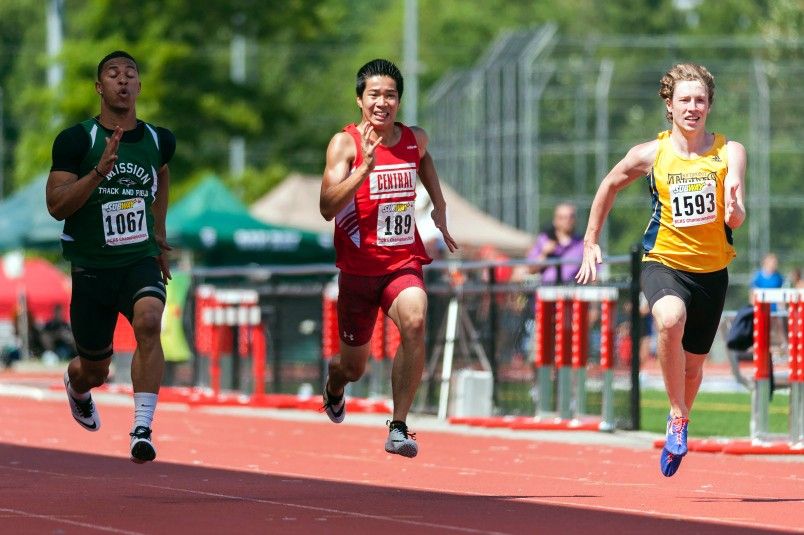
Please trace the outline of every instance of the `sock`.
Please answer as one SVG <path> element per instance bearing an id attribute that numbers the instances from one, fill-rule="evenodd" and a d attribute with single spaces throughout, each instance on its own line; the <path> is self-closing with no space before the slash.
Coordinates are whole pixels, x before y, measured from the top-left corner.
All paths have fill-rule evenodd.
<path id="1" fill-rule="evenodd" d="M 156 393 L 139 392 L 134 394 L 135 414 L 134 424 L 132 431 L 140 426 L 151 428 L 158 397 Z"/>
<path id="2" fill-rule="evenodd" d="M 345 394 L 345 388 L 344 391 L 341 395 L 337 396 L 333 395 L 328 388 L 329 382 L 327 381 L 325 388 L 327 394 L 327 398 L 330 403 L 334 404 L 338 404 L 343 398 Z"/>
<path id="3" fill-rule="evenodd" d="M 68 387 L 67 385 L 69 395 L 75 399 L 80 400 L 85 400 L 90 398 L 91 396 L 89 391 L 82 393 L 77 393 L 72 387 L 72 385 L 69 379 L 69 374 L 68 376 Z"/>

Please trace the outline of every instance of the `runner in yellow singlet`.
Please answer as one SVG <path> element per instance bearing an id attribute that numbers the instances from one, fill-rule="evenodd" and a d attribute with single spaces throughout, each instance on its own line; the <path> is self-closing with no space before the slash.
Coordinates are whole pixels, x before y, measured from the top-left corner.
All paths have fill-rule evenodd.
<path id="1" fill-rule="evenodd" d="M 701 383 L 703 364 L 714 339 L 722 312 L 728 281 L 727 266 L 734 257 L 732 233 L 746 219 L 743 198 L 746 155 L 743 145 L 720 134 L 706 131 L 705 124 L 714 99 L 714 78 L 704 66 L 688 63 L 673 66 L 661 79 L 659 93 L 666 106 L 666 116 L 672 127 L 653 140 L 633 146 L 603 179 L 592 203 L 584 244 L 583 262 L 576 279 L 581 285 L 595 280 L 602 254 L 598 242 L 601 229 L 619 191 L 640 177 L 646 177 L 651 193 L 650 218 L 643 239 L 644 262 L 641 279 L 642 289 L 649 302 L 658 330 L 657 352 L 670 405 L 665 444 L 660 457 L 661 472 L 668 477 L 675 473 L 687 451 L 687 429 L 690 411 Z"/>

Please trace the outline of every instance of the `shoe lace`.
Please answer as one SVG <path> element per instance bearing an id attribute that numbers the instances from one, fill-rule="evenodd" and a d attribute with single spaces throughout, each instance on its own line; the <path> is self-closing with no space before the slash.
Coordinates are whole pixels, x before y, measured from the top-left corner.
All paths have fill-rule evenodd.
<path id="1" fill-rule="evenodd" d="M 680 417 L 673 417 L 671 424 L 671 429 L 672 433 L 676 435 L 676 440 L 680 443 L 681 439 L 681 435 L 684 429 L 688 423 L 688 418 Z"/>
<path id="2" fill-rule="evenodd" d="M 392 422 L 388 419 L 385 424 L 388 425 L 391 430 L 395 429 L 399 431 L 403 434 L 405 438 L 409 438 L 415 441 L 416 439 L 416 433 L 409 431 L 407 426 L 405 423 L 397 422 L 393 422 L 393 426 L 391 426 Z"/>
<path id="3" fill-rule="evenodd" d="M 94 405 L 91 397 L 86 399 L 79 399 L 73 398 L 76 406 L 81 414 L 82 417 L 86 418 L 90 418 L 94 411 Z"/>
<path id="4" fill-rule="evenodd" d="M 151 433 L 152 433 L 151 429 L 143 426 L 137 426 L 133 432 L 129 433 L 130 437 L 135 437 L 141 439 L 146 439 L 150 440 Z"/>
<path id="5" fill-rule="evenodd" d="M 336 405 L 340 404 L 343 400 L 343 396 L 342 396 L 333 402 L 330 395 L 326 394 L 325 396 L 325 400 L 322 406 L 318 412 L 325 412 L 329 408 L 334 409 Z"/>

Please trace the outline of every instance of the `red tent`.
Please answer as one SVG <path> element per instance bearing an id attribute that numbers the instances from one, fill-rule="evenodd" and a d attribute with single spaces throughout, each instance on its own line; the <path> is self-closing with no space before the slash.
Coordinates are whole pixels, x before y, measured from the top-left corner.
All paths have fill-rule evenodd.
<path id="1" fill-rule="evenodd" d="M 0 266 L 0 320 L 13 321 L 19 298 L 23 293 L 26 297 L 28 308 L 37 322 L 42 324 L 52 317 L 55 305 L 62 305 L 64 316 L 69 322 L 69 308 L 71 297 L 71 277 L 45 260 L 38 258 L 25 258 L 21 272 L 18 277 L 6 272 L 5 268 Z M 133 352 L 136 346 L 136 341 L 131 327 L 126 318 L 120 314 L 114 336 L 114 347 L 116 352 Z"/>
<path id="2" fill-rule="evenodd" d="M 71 292 L 71 278 L 47 261 L 39 258 L 26 258 L 18 277 L 6 272 L 6 269 L 0 269 L 0 318 L 13 319 L 20 295 L 25 295 L 27 300 L 27 306 L 37 321 L 42 322 L 46 321 L 52 317 L 54 307 L 58 304 L 62 305 L 65 315 L 68 315 Z"/>

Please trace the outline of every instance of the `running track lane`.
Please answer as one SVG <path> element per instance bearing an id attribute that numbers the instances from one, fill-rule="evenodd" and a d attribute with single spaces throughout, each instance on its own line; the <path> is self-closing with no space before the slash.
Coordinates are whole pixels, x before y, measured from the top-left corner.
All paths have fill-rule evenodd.
<path id="1" fill-rule="evenodd" d="M 424 533 L 598 533 L 717 533 L 804 532 L 804 464 L 708 454 L 690 454 L 675 477 L 666 480 L 658 471 L 657 450 L 553 443 L 425 431 L 419 434 L 420 454 L 414 461 L 389 455 L 382 450 L 385 434 L 380 416 L 375 427 L 330 424 L 322 414 L 319 421 L 293 421 L 254 415 L 237 415 L 165 404 L 159 407 L 153 431 L 159 452 L 157 462 L 139 466 L 128 461 L 128 432 L 132 415 L 131 404 L 117 405 L 99 402 L 103 428 L 97 433 L 86 432 L 71 420 L 65 401 L 0 397 L 0 533 L 43 533 L 208 534 L 217 533 L 331 533 L 372 534 L 392 529 Z"/>

